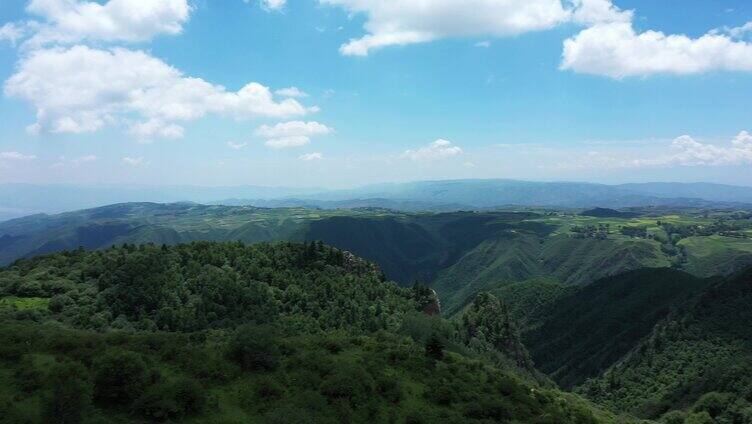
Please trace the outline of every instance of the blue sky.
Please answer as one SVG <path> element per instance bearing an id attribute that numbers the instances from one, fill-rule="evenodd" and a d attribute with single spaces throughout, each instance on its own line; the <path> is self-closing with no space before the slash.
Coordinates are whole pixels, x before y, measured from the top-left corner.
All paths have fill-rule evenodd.
<path id="1" fill-rule="evenodd" d="M 426 0 L 419 2 L 391 0 L 159 0 L 145 6 L 137 0 L 3 0 L 0 11 L 0 182 L 37 182 L 235 185 L 239 184 L 345 187 L 376 182 L 455 178 L 515 178 L 535 180 L 576 180 L 613 183 L 632 181 L 708 181 L 752 185 L 752 107 L 752 3 L 746 1 L 588 0 Z"/>

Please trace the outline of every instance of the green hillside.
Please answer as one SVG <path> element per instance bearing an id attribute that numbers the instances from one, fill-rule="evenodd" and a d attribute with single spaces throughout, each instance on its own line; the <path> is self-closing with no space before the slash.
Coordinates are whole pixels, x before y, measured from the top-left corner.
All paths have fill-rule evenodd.
<path id="1" fill-rule="evenodd" d="M 8 423 L 195 422 L 232 423 L 442 422 L 577 423 L 616 422 L 616 418 L 576 396 L 559 391 L 530 373 L 525 352 L 509 319 L 499 319 L 503 305 L 491 295 L 481 297 L 458 323 L 419 312 L 436 299 L 424 288 L 406 289 L 385 281 L 375 266 L 343 251 L 320 244 L 263 244 L 259 245 L 196 243 L 174 246 L 130 245 L 93 252 L 79 250 L 20 261 L 0 272 L 0 416 Z"/>
<path id="2" fill-rule="evenodd" d="M 78 248 L 103 249 L 113 245 L 151 243 L 172 245 L 200 240 L 257 242 L 280 241 L 321 241 L 352 252 L 379 265 L 388 278 L 406 287 L 418 282 L 432 286 L 439 293 L 446 313 L 454 314 L 482 291 L 493 292 L 509 284 L 542 278 L 569 285 L 582 285 L 633 269 L 671 267 L 702 277 L 730 274 L 752 264 L 752 223 L 747 212 L 696 210 L 672 211 L 666 208 L 630 210 L 631 218 L 582 216 L 575 211 L 526 210 L 512 211 L 434 213 L 402 213 L 383 209 L 367 208 L 344 210 L 324 210 L 301 208 L 270 209 L 238 206 L 132 203 L 49 216 L 39 215 L 0 223 L 0 264 L 7 264 L 19 258 Z"/>
<path id="3" fill-rule="evenodd" d="M 748 270 L 731 278 L 714 283 L 700 295 L 664 320 L 637 346 L 621 361 L 610 368 L 600 377 L 587 382 L 578 390 L 607 405 L 646 417 L 658 417 L 665 414 L 666 422 L 679 423 L 686 417 L 686 422 L 733 423 L 752 423 L 752 379 L 752 331 L 749 323 L 752 318 L 752 311 L 749 306 L 752 301 L 752 270 Z"/>
<path id="4" fill-rule="evenodd" d="M 706 280 L 699 279 L 683 272 L 669 269 L 648 269 L 630 272 L 603 279 L 548 304 L 544 312 L 537 314 L 543 321 L 525 334 L 524 339 L 538 368 L 551 376 L 563 387 L 571 387 L 599 374 L 619 360 L 653 330 L 653 327 L 710 283 Z"/>

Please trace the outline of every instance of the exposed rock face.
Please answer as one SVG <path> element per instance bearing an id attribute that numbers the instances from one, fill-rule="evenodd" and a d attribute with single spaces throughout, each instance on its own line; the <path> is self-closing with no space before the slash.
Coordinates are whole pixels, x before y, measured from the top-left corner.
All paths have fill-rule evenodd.
<path id="1" fill-rule="evenodd" d="M 419 310 L 428 315 L 441 315 L 441 305 L 436 291 L 421 284 L 417 284 L 412 287 L 413 292 L 413 296 L 418 306 L 418 310 Z"/>
<path id="2" fill-rule="evenodd" d="M 427 302 L 422 306 L 422 312 L 428 315 L 441 315 L 441 308 L 440 301 L 437 294 L 435 290 L 431 289 L 431 295 Z"/>
<path id="3" fill-rule="evenodd" d="M 382 274 L 378 266 L 359 257 L 348 251 L 341 251 L 343 258 L 343 262 L 342 266 L 346 272 L 354 275 L 363 276 L 370 274 Z"/>
<path id="4" fill-rule="evenodd" d="M 504 303 L 490 293 L 479 293 L 472 304 L 465 312 L 462 317 L 463 336 L 467 345 L 475 349 L 496 349 L 510 358 L 521 368 L 532 371 L 534 367 L 527 350 L 521 341 L 517 329 L 510 316 L 508 308 Z"/>

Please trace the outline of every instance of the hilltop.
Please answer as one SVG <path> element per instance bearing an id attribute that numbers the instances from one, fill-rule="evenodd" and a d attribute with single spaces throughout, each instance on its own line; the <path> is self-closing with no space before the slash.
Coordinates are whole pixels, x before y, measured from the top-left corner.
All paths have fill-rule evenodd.
<path id="1" fill-rule="evenodd" d="M 55 215 L 38 215 L 0 223 L 0 263 L 8 264 L 17 259 L 81 247 L 88 249 L 102 249 L 113 245 L 151 243 L 171 245 L 200 240 L 258 242 L 291 241 L 321 241 L 356 254 L 378 264 L 388 278 L 408 287 L 417 281 L 431 286 L 439 293 L 447 314 L 460 309 L 481 291 L 493 291 L 508 284 L 545 278 L 568 285 L 584 285 L 605 277 L 640 268 L 673 267 L 700 277 L 727 275 L 752 264 L 752 223 L 748 212 L 696 210 L 679 212 L 648 209 L 637 218 L 602 218 L 583 216 L 573 212 L 542 210 L 438 213 L 410 213 L 370 208 L 347 210 L 324 210 L 304 208 L 265 208 L 217 205 L 129 203 Z"/>
<path id="2" fill-rule="evenodd" d="M 534 373 L 511 322 L 497 314 L 504 306 L 491 295 L 481 297 L 458 323 L 420 312 L 432 293 L 419 286 L 410 290 L 385 281 L 376 267 L 348 253 L 320 244 L 288 244 L 195 243 L 175 246 L 130 245 L 94 252 L 79 250 L 21 261 L 0 271 L 0 376 L 0 414 L 12 422 L 44 422 L 64 416 L 71 421 L 136 423 L 145 421 L 306 423 L 313 422 L 458 422 L 603 423 L 616 422 L 614 416 L 573 395 L 559 391 Z"/>

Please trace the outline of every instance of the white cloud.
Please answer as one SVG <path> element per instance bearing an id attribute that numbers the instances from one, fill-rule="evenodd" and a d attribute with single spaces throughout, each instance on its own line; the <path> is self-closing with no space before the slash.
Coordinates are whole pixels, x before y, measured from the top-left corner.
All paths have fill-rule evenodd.
<path id="1" fill-rule="evenodd" d="M 290 122 L 279 123 L 273 126 L 263 125 L 254 131 L 257 136 L 268 138 L 275 138 L 291 136 L 306 136 L 323 135 L 331 133 L 332 129 L 323 124 L 313 121 L 308 122 L 298 121 L 288 121 Z"/>
<path id="2" fill-rule="evenodd" d="M 303 98 L 308 97 L 308 94 L 294 86 L 290 87 L 281 89 L 275 91 L 275 94 L 281 97 L 299 98 Z"/>
<path id="3" fill-rule="evenodd" d="M 96 131 L 108 125 L 136 120 L 140 122 L 131 126 L 131 132 L 138 136 L 180 137 L 183 131 L 176 123 L 194 120 L 212 114 L 237 118 L 264 117 L 283 117 L 304 115 L 319 109 L 303 107 L 297 100 L 288 98 L 277 101 L 268 87 L 252 82 L 235 92 L 198 78 L 185 76 L 178 70 L 144 52 L 118 48 L 104 50 L 79 45 L 68 48 L 53 48 L 36 50 L 22 58 L 15 73 L 4 84 L 5 95 L 29 101 L 37 110 L 37 124 L 30 126 L 30 131 L 72 132 L 76 133 Z"/>
<path id="4" fill-rule="evenodd" d="M 343 55 L 366 55 L 373 49 L 394 45 L 403 45 L 427 42 L 449 37 L 488 36 L 498 37 L 511 36 L 523 33 L 550 29 L 563 23 L 573 21 L 584 25 L 599 22 L 624 21 L 626 12 L 620 11 L 607 0 L 556 0 L 422 0 L 418 1 L 390 0 L 318 0 L 322 3 L 341 7 L 353 14 L 365 14 L 367 18 L 364 28 L 367 34 L 360 38 L 351 40 L 339 48 Z"/>
<path id="5" fill-rule="evenodd" d="M 286 3 L 286 0 L 261 0 L 262 7 L 272 10 L 278 10 L 284 7 Z"/>
<path id="6" fill-rule="evenodd" d="M 723 166 L 752 164 L 752 135 L 746 131 L 741 131 L 727 146 L 700 142 L 688 135 L 679 136 L 670 143 L 670 153 L 656 153 L 651 156 L 628 157 L 624 155 L 617 156 L 591 151 L 568 162 L 561 162 L 556 167 L 560 169 L 601 169 L 630 168 L 688 166 Z"/>
<path id="7" fill-rule="evenodd" d="M 166 123 L 157 118 L 153 118 L 146 121 L 133 124 L 129 130 L 130 133 L 143 141 L 147 141 L 156 138 L 176 139 L 184 137 L 184 128 L 179 125 Z"/>
<path id="8" fill-rule="evenodd" d="M 570 39 L 565 40 L 561 68 L 581 73 L 606 76 L 617 79 L 633 76 L 646 76 L 654 74 L 696 74 L 715 70 L 736 71 L 752 71 L 752 44 L 736 40 L 730 36 L 714 31 L 697 38 L 691 38 L 685 35 L 669 35 L 656 31 L 637 33 L 630 22 L 613 22 L 593 26 L 582 31 Z"/>
<path id="9" fill-rule="evenodd" d="M 134 157 L 123 157 L 122 160 L 124 163 L 130 166 L 140 166 L 144 164 L 145 163 L 143 158 L 141 157 L 136 158 Z"/>
<path id="10" fill-rule="evenodd" d="M 480 41 L 474 44 L 475 47 L 485 48 L 489 48 L 491 46 L 491 42 L 486 40 L 482 41 Z"/>
<path id="11" fill-rule="evenodd" d="M 425 42 L 452 36 L 470 36 L 487 35 L 504 36 L 551 28 L 566 20 L 569 15 L 559 0 L 429 0 L 408 2 L 397 0 L 319 0 L 323 3 L 343 7 L 351 13 L 363 13 L 367 15 L 367 20 L 364 26 L 368 34 L 360 38 L 351 40 L 339 48 L 343 55 L 367 55 L 371 49 L 392 45 L 401 45 Z"/>
<path id="12" fill-rule="evenodd" d="M 571 18 L 574 22 L 585 25 L 594 25 L 606 23 L 623 22 L 630 22 L 633 18 L 633 12 L 628 10 L 624 11 L 612 4 L 610 0 L 572 0 L 573 6 Z"/>
<path id="13" fill-rule="evenodd" d="M 54 169 L 73 168 L 78 167 L 81 165 L 94 162 L 98 160 L 98 157 L 94 155 L 87 155 L 70 159 L 63 156 L 59 158 L 59 161 L 50 166 Z"/>
<path id="14" fill-rule="evenodd" d="M 26 32 L 25 28 L 19 24 L 9 22 L 4 24 L 5 25 L 0 26 L 0 41 L 7 41 L 15 46 L 18 40 L 24 36 Z"/>
<path id="15" fill-rule="evenodd" d="M 457 156 L 463 154 L 463 150 L 457 146 L 453 146 L 450 141 L 442 139 L 438 139 L 427 146 L 412 150 L 406 150 L 400 157 L 416 161 L 423 161 L 439 159 Z"/>
<path id="16" fill-rule="evenodd" d="M 731 146 L 720 146 L 700 143 L 690 136 L 686 135 L 677 138 L 672 143 L 675 153 L 666 157 L 653 160 L 649 159 L 644 159 L 637 163 L 647 165 L 672 165 L 693 166 L 712 165 L 710 166 L 727 165 L 752 164 L 752 136 L 746 131 L 741 131 L 731 142 Z"/>
<path id="17" fill-rule="evenodd" d="M 281 10 L 286 4 L 286 0 L 260 0 L 258 2 L 262 9 L 269 10 Z M 242 0 L 247 4 L 251 3 L 251 0 Z"/>
<path id="18" fill-rule="evenodd" d="M 310 144 L 310 138 L 306 136 L 289 136 L 266 140 L 265 144 L 266 146 L 271 148 L 280 149 L 288 148 L 299 147 Z"/>
<path id="19" fill-rule="evenodd" d="M 37 156 L 23 154 L 19 152 L 15 151 L 6 151 L 4 152 L 0 152 L 0 160 L 26 161 L 35 159 Z"/>
<path id="20" fill-rule="evenodd" d="M 76 43 L 84 40 L 97 41 L 121 41 L 134 42 L 148 40 L 159 34 L 177 34 L 181 32 L 183 24 L 188 20 L 192 9 L 187 0 L 110 0 L 102 4 L 93 1 L 71 0 L 32 0 L 25 10 L 44 19 L 44 23 L 39 24 L 36 32 L 28 42 L 32 45 L 37 46 L 53 42 L 60 43 Z"/>
<path id="21" fill-rule="evenodd" d="M 247 146 L 249 144 L 246 142 L 238 143 L 231 141 L 230 140 L 227 144 L 230 148 L 235 150 L 239 150 Z"/>
<path id="22" fill-rule="evenodd" d="M 313 121 L 308 122 L 298 121 L 291 121 L 289 122 L 279 123 L 273 126 L 263 125 L 255 130 L 254 134 L 259 137 L 266 138 L 265 145 L 272 148 L 283 148 L 298 147 L 309 144 L 313 136 L 330 134 L 334 131 L 329 127 L 323 124 Z"/>
<path id="23" fill-rule="evenodd" d="M 644 76 L 661 73 L 674 74 L 694 74 L 715 70 L 738 71 L 752 71 L 752 44 L 741 40 L 744 36 L 752 31 L 752 22 L 739 27 L 712 31 L 698 38 L 692 38 L 685 35 L 668 35 L 658 31 L 637 32 L 632 25 L 634 14 L 631 10 L 621 10 L 608 0 L 424 0 L 407 2 L 400 0 L 318 0 L 324 4 L 342 7 L 353 15 L 363 13 L 366 17 L 364 28 L 366 34 L 360 38 L 352 39 L 340 47 L 341 54 L 363 56 L 372 50 L 386 46 L 422 43 L 449 37 L 471 37 L 475 36 L 500 37 L 549 29 L 564 23 L 573 23 L 588 27 L 565 41 L 561 69 L 619 79 L 631 76 Z M 481 40 L 475 46 L 488 47 L 490 42 Z"/>
<path id="24" fill-rule="evenodd" d="M 323 159 L 323 154 L 318 152 L 304 154 L 300 156 L 299 155 L 299 159 L 305 161 L 312 161 L 319 160 Z"/>
<path id="25" fill-rule="evenodd" d="M 752 20 L 738 27 L 731 27 L 733 28 L 726 27 L 719 29 L 717 29 L 710 32 L 716 34 L 727 34 L 733 38 L 738 39 L 744 38 L 747 34 L 752 33 Z"/>

